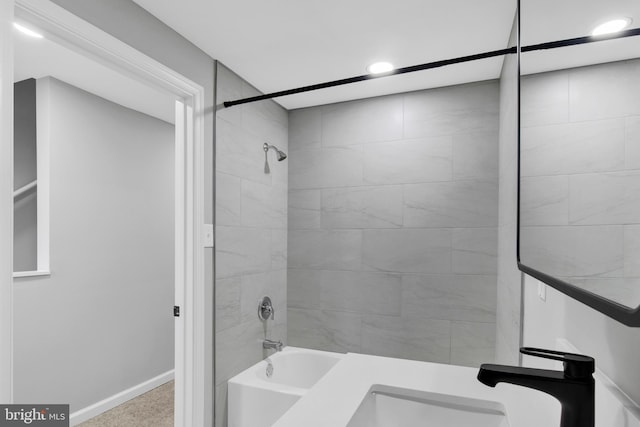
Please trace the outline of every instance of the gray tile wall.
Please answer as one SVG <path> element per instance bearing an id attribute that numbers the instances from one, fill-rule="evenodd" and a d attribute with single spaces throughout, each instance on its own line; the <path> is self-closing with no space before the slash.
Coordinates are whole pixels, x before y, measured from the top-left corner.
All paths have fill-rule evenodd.
<path id="1" fill-rule="evenodd" d="M 496 362 L 504 364 L 518 365 L 520 361 L 519 351 L 522 341 L 522 309 L 521 304 L 523 275 L 519 270 L 517 264 L 517 226 L 518 204 L 518 172 L 517 167 L 518 149 L 518 100 L 517 96 L 518 74 L 517 59 L 515 55 L 507 55 L 504 60 L 500 80 L 500 125 L 499 148 L 499 216 L 498 239 L 498 268 L 496 330 Z M 557 100 L 553 98 L 535 98 L 536 103 L 541 104 L 540 115 L 554 111 Z M 514 20 L 509 46 L 515 46 L 517 22 Z"/>
<path id="2" fill-rule="evenodd" d="M 288 316 L 288 338 L 291 345 L 343 352 L 347 351 L 473 366 L 493 360 L 495 341 L 498 203 L 498 126 L 499 90 L 497 81 L 491 81 L 303 109 L 289 112 L 289 152 Z"/>
<path id="3" fill-rule="evenodd" d="M 640 293 L 634 285 L 640 280 L 640 276 L 633 266 L 637 257 L 637 228 L 640 223 L 640 165 L 638 161 L 640 110 L 640 60 L 630 60 L 527 76 L 522 83 L 522 203 L 522 241 L 521 256 L 524 263 L 592 290 L 630 306 L 640 305 Z"/>
<path id="4" fill-rule="evenodd" d="M 226 427 L 226 383 L 228 379 L 267 356 L 261 342 L 266 338 L 287 341 L 287 221 L 288 161 L 277 162 L 273 151 L 269 153 L 270 174 L 264 174 L 264 152 L 261 144 L 268 142 L 277 146 L 284 151 L 288 151 L 288 118 L 286 110 L 271 100 L 218 110 L 216 117 L 216 285 L 216 365 L 216 427 Z M 217 103 L 257 95 L 257 91 L 225 67 L 218 63 L 217 88 Z M 258 301 L 265 295 L 271 296 L 275 309 L 275 319 L 264 323 L 259 320 L 257 314 Z"/>

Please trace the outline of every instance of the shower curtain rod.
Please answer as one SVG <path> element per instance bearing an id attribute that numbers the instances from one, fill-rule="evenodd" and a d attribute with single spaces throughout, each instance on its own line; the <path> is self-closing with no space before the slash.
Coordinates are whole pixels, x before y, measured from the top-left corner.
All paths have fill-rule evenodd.
<path id="1" fill-rule="evenodd" d="M 240 99 L 232 101 L 226 101 L 222 104 L 227 108 L 237 105 L 264 100 L 300 93 L 380 78 L 430 69 L 461 63 L 500 56 L 517 52 L 517 47 L 513 47 L 466 56 L 405 67 L 396 69 L 389 72 L 377 75 L 369 74 L 290 89 L 257 96 Z M 588 36 L 543 43 L 521 47 L 521 52 L 526 52 L 556 48 L 590 43 L 627 37 L 640 35 L 640 28 L 636 28 L 623 31 L 607 36 L 599 36 L 595 38 L 592 36 Z"/>
<path id="2" fill-rule="evenodd" d="M 289 95 L 353 83 L 401 74 L 408 73 L 450 65 L 458 63 L 488 58 L 516 52 L 516 47 L 504 49 L 461 57 L 417 65 L 399 68 L 389 72 L 375 75 L 369 74 L 301 87 L 247 98 L 231 101 L 224 102 L 224 106 L 228 108 L 237 105 Z"/>

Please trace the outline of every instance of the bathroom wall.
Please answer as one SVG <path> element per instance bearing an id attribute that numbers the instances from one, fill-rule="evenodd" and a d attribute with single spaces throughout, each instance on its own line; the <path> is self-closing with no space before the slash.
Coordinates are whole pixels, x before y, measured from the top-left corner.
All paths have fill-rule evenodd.
<path id="1" fill-rule="evenodd" d="M 220 104 L 225 101 L 257 95 L 258 91 L 218 62 L 217 82 L 216 151 L 216 364 L 216 426 L 226 426 L 226 380 L 269 355 L 261 346 L 265 338 L 287 342 L 287 200 L 289 159 L 278 163 L 274 150 L 267 153 L 271 174 L 264 174 L 265 154 L 262 143 L 269 142 L 287 153 L 288 149 L 288 118 L 286 110 L 273 101 L 256 102 L 224 109 Z M 258 302 L 266 295 L 271 297 L 275 310 L 274 320 L 263 322 L 257 316 Z"/>
<path id="2" fill-rule="evenodd" d="M 51 0 L 55 3 L 150 57 L 189 78 L 204 88 L 205 100 L 204 106 L 205 148 L 205 193 L 204 218 L 206 223 L 213 224 L 214 182 L 214 128 L 215 100 L 214 87 L 215 75 L 214 60 L 201 50 L 131 0 Z M 205 247 L 205 376 L 204 380 L 205 392 L 205 402 L 213 402 L 214 328 L 213 310 L 214 292 L 214 249 Z M 213 421 L 213 405 L 205 404 L 205 425 L 211 425 Z"/>
<path id="3" fill-rule="evenodd" d="M 499 87 L 497 80 L 375 98 L 291 111 L 289 115 L 290 131 L 288 283 L 289 345 L 343 352 L 348 351 L 472 366 L 494 359 L 497 266 Z"/>
<path id="4" fill-rule="evenodd" d="M 36 81 L 32 78 L 14 84 L 14 192 L 37 179 L 36 128 Z M 14 199 L 14 212 L 13 257 L 14 271 L 30 271 L 37 270 L 37 186 L 36 188 Z"/>
<path id="5" fill-rule="evenodd" d="M 640 103 L 633 93 L 634 88 L 640 87 L 639 60 L 631 60 L 527 76 L 522 81 L 523 141 L 531 149 L 523 152 L 523 167 L 527 161 L 528 169 L 522 169 L 528 175 L 523 181 L 523 203 L 527 203 L 527 215 L 523 217 L 523 225 L 531 227 L 543 221 L 558 221 L 557 230 L 576 228 L 584 240 L 604 228 L 598 235 L 596 245 L 583 244 L 572 251 L 572 264 L 566 264 L 567 258 L 558 256 L 557 264 L 547 266 L 559 273 L 569 265 L 578 273 L 587 271 L 594 283 L 606 284 L 615 289 L 613 281 L 634 280 L 635 253 L 624 252 L 631 247 L 637 220 L 637 197 L 633 191 L 617 191 L 628 187 L 627 179 L 638 166 L 634 158 L 638 144 L 637 124 L 640 112 Z M 640 352 L 640 328 L 629 328 L 546 286 L 546 301 L 537 296 L 539 281 L 526 275 L 524 293 L 524 345 L 555 348 L 557 338 L 566 338 L 581 351 L 595 357 L 597 366 L 636 402 L 640 402 L 640 373 L 637 356 Z M 562 135 L 564 154 L 560 163 L 555 157 L 542 159 L 535 157 L 550 151 L 532 149 L 537 145 L 558 141 L 558 135 Z M 614 207 L 603 212 L 596 206 L 586 206 L 594 195 L 608 198 L 599 204 Z M 604 256 L 587 256 L 595 248 L 605 249 Z M 554 251 L 562 242 L 547 242 L 547 251 Z M 526 364 L 544 366 L 544 361 L 526 358 Z M 545 182 L 546 192 L 536 191 L 536 181 Z M 570 151 L 577 146 L 581 148 L 577 151 Z"/>
<path id="6" fill-rule="evenodd" d="M 640 166 L 640 105 L 636 88 L 640 86 L 640 60 L 629 60 L 527 76 L 522 81 L 522 210 L 521 259 L 525 264 L 624 304 L 636 306 L 640 304 L 640 263 L 638 259 L 640 243 L 640 198 L 638 194 Z"/>
<path id="7" fill-rule="evenodd" d="M 51 275 L 14 279 L 14 396 L 16 402 L 62 402 L 71 404 L 71 412 L 77 411 L 173 369 L 174 365 L 174 320 L 169 307 L 173 306 L 174 214 L 174 126 L 110 102 L 52 78 L 43 78 L 37 82 L 37 97 L 48 113 L 50 156 L 50 249 Z"/>
<path id="8" fill-rule="evenodd" d="M 500 126 L 499 149 L 499 207 L 498 252 L 496 355 L 497 363 L 518 365 L 520 360 L 518 350 L 521 345 L 522 312 L 521 305 L 522 274 L 517 267 L 517 241 L 518 189 L 517 185 L 518 175 L 517 165 L 518 151 L 518 86 L 517 55 L 505 55 L 500 78 Z M 508 46 L 514 46 L 516 41 L 517 23 L 515 19 Z"/>
<path id="9" fill-rule="evenodd" d="M 621 324 L 547 286 L 545 302 L 537 296 L 538 281 L 530 276 L 525 276 L 524 299 L 524 345 L 546 348 L 556 348 L 556 338 L 568 339 L 579 351 L 595 358 L 597 367 L 637 404 L 640 405 L 640 369 L 638 369 L 638 354 L 640 354 L 640 328 L 631 328 Z M 550 367 L 550 365 L 539 359 L 526 357 L 524 365 L 540 367 Z"/>

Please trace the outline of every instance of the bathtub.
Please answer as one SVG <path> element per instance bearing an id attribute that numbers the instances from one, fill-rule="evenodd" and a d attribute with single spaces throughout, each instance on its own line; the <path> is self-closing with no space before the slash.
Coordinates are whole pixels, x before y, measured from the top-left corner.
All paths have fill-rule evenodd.
<path id="1" fill-rule="evenodd" d="M 274 423 L 305 394 L 343 358 L 344 354 L 292 347 L 285 347 L 282 351 L 277 353 L 245 370 L 228 381 L 228 427 L 269 427 Z M 273 368 L 272 375 L 267 377 L 268 360 Z"/>

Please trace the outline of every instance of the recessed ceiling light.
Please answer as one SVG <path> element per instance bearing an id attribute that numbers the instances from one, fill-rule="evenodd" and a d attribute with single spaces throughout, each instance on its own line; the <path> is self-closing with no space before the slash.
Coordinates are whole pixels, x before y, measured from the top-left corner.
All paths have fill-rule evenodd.
<path id="1" fill-rule="evenodd" d="M 14 27 L 22 33 L 35 38 L 43 38 L 43 35 L 36 32 L 19 24 L 14 22 Z"/>
<path id="2" fill-rule="evenodd" d="M 393 70 L 394 68 L 392 64 L 388 62 L 377 62 L 370 65 L 366 68 L 369 73 L 374 74 L 379 74 L 388 72 Z"/>
<path id="3" fill-rule="evenodd" d="M 592 32 L 592 36 L 596 36 L 615 33 L 620 31 L 624 29 L 630 25 L 633 19 L 629 18 L 618 18 L 603 23 L 596 27 Z"/>

